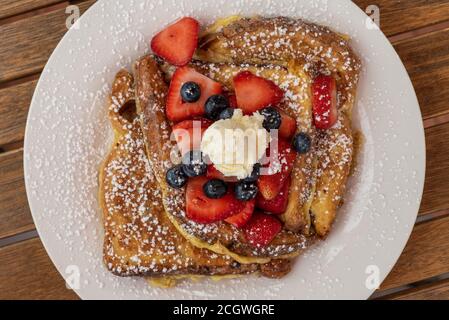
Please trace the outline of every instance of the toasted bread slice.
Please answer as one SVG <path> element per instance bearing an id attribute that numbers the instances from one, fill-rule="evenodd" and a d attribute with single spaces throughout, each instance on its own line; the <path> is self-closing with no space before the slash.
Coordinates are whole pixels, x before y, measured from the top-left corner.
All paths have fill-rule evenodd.
<path id="1" fill-rule="evenodd" d="M 217 254 L 208 250 L 195 247 L 180 234 L 170 221 L 165 213 L 158 181 L 146 156 L 143 136 L 135 109 L 135 98 L 132 75 L 126 71 L 120 71 L 115 78 L 109 103 L 109 117 L 115 133 L 114 143 L 100 170 L 99 179 L 99 200 L 102 209 L 105 233 L 104 242 L 104 260 L 108 270 L 119 276 L 141 276 L 170 278 L 171 276 L 214 275 L 234 275 L 258 272 L 269 277 L 279 277 L 286 274 L 290 269 L 290 260 L 274 260 L 267 264 L 240 264 L 229 256 Z"/>

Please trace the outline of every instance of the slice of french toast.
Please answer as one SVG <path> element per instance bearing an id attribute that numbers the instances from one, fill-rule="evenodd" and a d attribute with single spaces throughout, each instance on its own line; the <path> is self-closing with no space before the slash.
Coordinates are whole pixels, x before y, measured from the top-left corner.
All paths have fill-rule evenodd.
<path id="1" fill-rule="evenodd" d="M 104 241 L 104 263 L 110 271 L 119 276 L 143 276 L 170 279 L 174 276 L 210 275 L 233 275 L 253 273 L 257 272 L 268 277 L 281 277 L 290 271 L 290 260 L 274 260 L 266 264 L 240 264 L 229 256 L 217 254 L 210 250 L 198 248 L 185 239 L 177 230 L 166 215 L 162 200 L 163 196 L 151 165 L 146 156 L 144 140 L 136 112 L 135 102 L 134 81 L 132 75 L 128 72 L 123 70 L 116 74 L 108 104 L 110 121 L 115 134 L 113 145 L 110 152 L 104 161 L 99 172 L 99 201 L 101 205 L 105 232 Z"/>

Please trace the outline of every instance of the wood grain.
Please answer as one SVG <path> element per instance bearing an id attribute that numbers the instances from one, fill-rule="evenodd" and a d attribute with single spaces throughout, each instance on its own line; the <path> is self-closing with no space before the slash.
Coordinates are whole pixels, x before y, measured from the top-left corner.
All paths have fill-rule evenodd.
<path id="1" fill-rule="evenodd" d="M 380 26 L 382 31 L 388 36 L 389 36 L 435 24 L 449 19 L 449 2 L 446 0 L 378 0 L 374 1 L 370 0 L 353 0 L 364 12 L 369 5 L 377 5 L 380 10 Z"/>
<path id="2" fill-rule="evenodd" d="M 23 140 L 27 115 L 32 96 L 38 80 L 32 80 L 10 87 L 0 89 L 0 146 L 14 142 Z"/>
<path id="3" fill-rule="evenodd" d="M 62 0 L 0 0 L 0 19 L 35 9 L 60 2 Z"/>
<path id="4" fill-rule="evenodd" d="M 393 269 L 381 286 L 381 290 L 389 289 L 403 285 L 416 282 L 445 273 L 449 272 L 449 217 L 445 217 L 416 225 L 408 242 L 401 256 Z"/>
<path id="5" fill-rule="evenodd" d="M 423 198 L 420 209 L 420 213 L 423 214 L 441 211 L 449 208 L 449 127 L 449 123 L 444 124 L 426 129 L 426 146 L 427 152 L 426 177 L 423 195 Z"/>
<path id="6" fill-rule="evenodd" d="M 8 153 L 0 154 L 0 239 L 9 236 L 22 232 L 34 229 L 34 225 L 31 216 L 26 196 L 25 189 L 23 171 L 23 150 L 19 149 Z"/>
<path id="7" fill-rule="evenodd" d="M 449 279 L 439 281 L 414 288 L 395 294 L 385 297 L 385 299 L 400 300 L 449 300 Z"/>
<path id="8" fill-rule="evenodd" d="M 5 299 L 79 299 L 73 291 L 66 288 L 65 283 L 63 279 L 56 269 L 46 253 L 41 242 L 37 237 L 33 239 L 24 241 L 0 249 L 0 300 Z"/>
<path id="9" fill-rule="evenodd" d="M 0 46 L 0 77 L 0 82 L 10 80 L 39 72 L 42 70 L 50 55 L 57 44 L 67 30 L 65 21 L 67 17 L 64 9 L 60 9 L 26 19 L 19 20 L 5 25 L 0 25 L 0 33 L 2 36 L 2 42 Z M 81 12 L 84 12 L 95 1 L 87 1 L 79 5 Z"/>
<path id="10" fill-rule="evenodd" d="M 449 112 L 449 28 L 447 29 L 422 36 L 395 44 L 395 48 L 402 59 L 412 80 L 418 97 L 423 115 L 425 119 Z"/>

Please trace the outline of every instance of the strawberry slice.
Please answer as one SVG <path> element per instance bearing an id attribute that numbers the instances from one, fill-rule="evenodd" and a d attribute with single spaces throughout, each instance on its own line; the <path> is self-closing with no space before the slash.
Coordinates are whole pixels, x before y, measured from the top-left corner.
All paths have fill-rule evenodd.
<path id="1" fill-rule="evenodd" d="M 281 125 L 279 129 L 279 137 L 285 139 L 289 139 L 295 134 L 297 125 L 295 119 L 286 114 L 284 111 L 278 109 L 279 112 L 281 116 Z"/>
<path id="2" fill-rule="evenodd" d="M 233 177 L 225 176 L 217 169 L 216 169 L 214 165 L 209 165 L 207 169 L 207 173 L 206 174 L 207 178 L 214 179 L 218 179 L 222 180 L 226 182 L 236 182 L 238 181 L 237 177 Z"/>
<path id="3" fill-rule="evenodd" d="M 244 208 L 241 212 L 226 219 L 224 220 L 227 222 L 233 225 L 237 228 L 242 228 L 249 220 L 253 214 L 255 206 L 256 201 L 257 200 L 253 199 L 251 200 L 246 202 L 246 204 Z"/>
<path id="4" fill-rule="evenodd" d="M 255 212 L 244 228 L 243 228 L 246 240 L 254 247 L 259 248 L 267 246 L 275 237 L 282 229 L 282 224 L 278 219 L 271 215 Z"/>
<path id="5" fill-rule="evenodd" d="M 175 125 L 172 132 L 173 136 L 177 143 L 177 144 L 182 156 L 191 150 L 199 150 L 201 143 L 201 139 L 205 131 L 212 123 L 212 121 L 205 119 L 200 119 L 198 120 L 185 120 Z"/>
<path id="6" fill-rule="evenodd" d="M 262 173 L 268 169 L 268 174 L 261 174 L 258 181 L 259 191 L 266 200 L 273 200 L 280 192 L 284 185 L 284 184 L 289 177 L 293 168 L 293 164 L 297 155 L 289 143 L 284 140 L 275 140 L 270 143 L 278 143 L 278 147 L 277 152 L 272 155 L 269 155 L 269 164 L 264 166 Z"/>
<path id="7" fill-rule="evenodd" d="M 313 97 L 312 101 L 313 105 L 313 114 L 315 127 L 319 129 L 329 129 L 336 123 L 338 114 L 337 107 L 337 90 L 336 81 L 333 77 L 325 75 L 319 75 L 314 81 L 312 87 Z"/>
<path id="8" fill-rule="evenodd" d="M 257 196 L 256 201 L 256 206 L 260 209 L 267 212 L 274 214 L 282 214 L 286 211 L 288 200 L 289 191 L 291 183 L 290 177 L 284 184 L 281 189 L 279 193 L 274 199 L 270 200 L 265 199 L 260 192 Z"/>
<path id="9" fill-rule="evenodd" d="M 209 179 L 205 177 L 197 177 L 189 179 L 186 190 L 186 216 L 190 219 L 196 222 L 206 224 L 217 222 L 225 219 L 242 211 L 245 206 L 245 203 L 236 199 L 233 193 L 232 188 L 228 188 L 228 193 L 220 199 L 214 199 L 208 198 L 203 191 L 203 186 Z"/>
<path id="10" fill-rule="evenodd" d="M 198 44 L 199 29 L 200 29 L 198 21 L 190 17 L 185 17 L 176 21 L 154 36 L 151 42 L 151 48 L 155 54 L 163 58 L 168 62 L 176 66 L 183 66 L 190 62 Z"/>
<path id="11" fill-rule="evenodd" d="M 205 112 L 204 106 L 207 99 L 211 96 L 222 92 L 222 85 L 188 67 L 182 67 L 177 69 L 173 76 L 168 93 L 166 105 L 166 114 L 169 119 L 175 122 L 202 116 Z M 201 97 L 197 102 L 189 103 L 183 101 L 180 93 L 182 85 L 190 81 L 196 82 L 201 87 Z"/>
<path id="12" fill-rule="evenodd" d="M 248 71 L 242 71 L 233 78 L 237 101 L 237 105 L 243 110 L 245 114 L 250 114 L 263 108 L 269 106 L 275 106 L 281 101 L 285 93 L 273 82 L 264 78 L 257 76 Z"/>
<path id="13" fill-rule="evenodd" d="M 232 108 L 238 108 L 237 99 L 235 95 L 236 94 L 232 94 L 228 96 L 229 106 Z"/>

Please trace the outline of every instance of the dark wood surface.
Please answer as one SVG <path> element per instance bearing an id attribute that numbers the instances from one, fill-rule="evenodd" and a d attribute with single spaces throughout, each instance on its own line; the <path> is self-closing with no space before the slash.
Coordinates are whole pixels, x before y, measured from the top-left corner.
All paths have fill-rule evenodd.
<path id="1" fill-rule="evenodd" d="M 418 220 L 408 244 L 393 270 L 376 293 L 376 298 L 395 299 L 449 299 L 449 214 L 449 1 L 425 0 L 379 0 L 375 2 L 380 8 L 382 30 L 387 35 L 402 59 L 410 75 L 420 103 L 426 129 L 427 155 L 427 168 L 424 192 Z M 74 1 L 43 0 L 0 0 L 0 32 L 2 39 L 0 46 L 0 164 L 0 298 L 37 299 L 77 299 L 76 294 L 66 288 L 63 279 L 58 273 L 48 257 L 36 233 L 26 198 L 23 175 L 23 141 L 26 118 L 32 94 L 40 74 L 49 56 L 65 32 L 65 7 Z M 95 1 L 77 1 L 83 12 Z M 359 0 L 355 2 L 364 10 L 373 1 Z"/>

